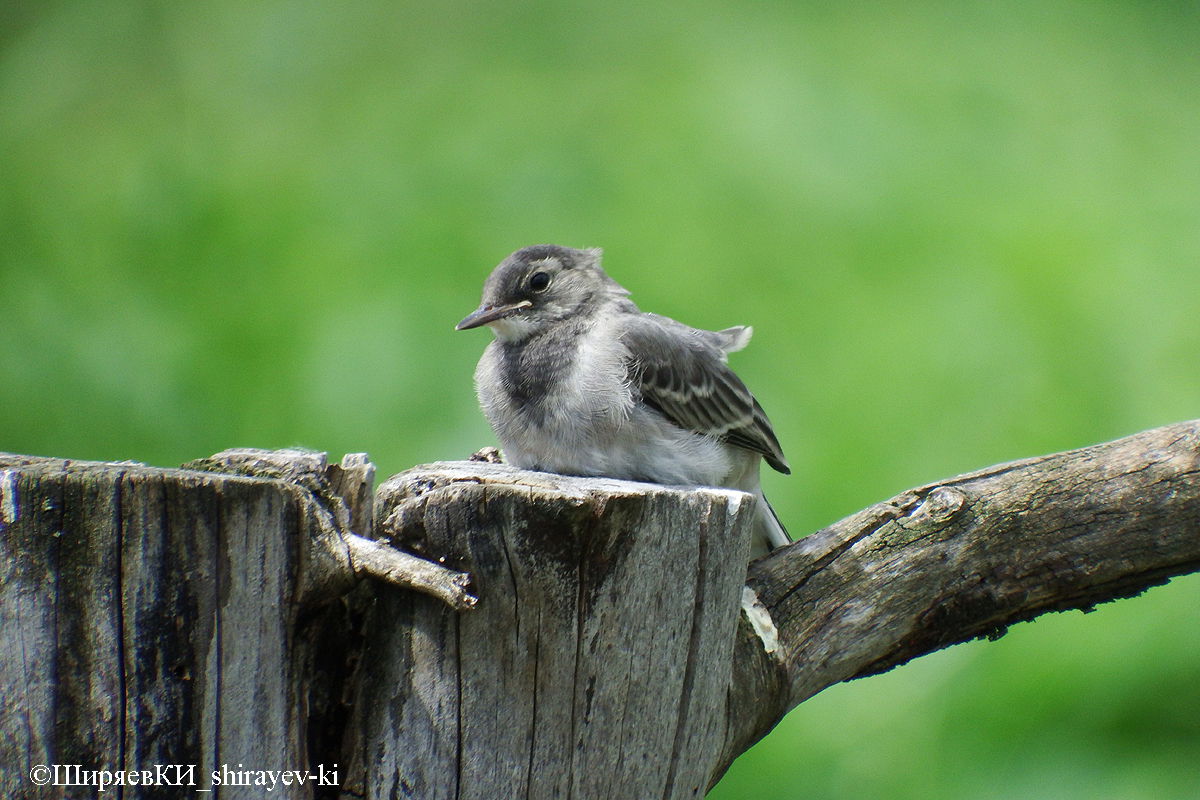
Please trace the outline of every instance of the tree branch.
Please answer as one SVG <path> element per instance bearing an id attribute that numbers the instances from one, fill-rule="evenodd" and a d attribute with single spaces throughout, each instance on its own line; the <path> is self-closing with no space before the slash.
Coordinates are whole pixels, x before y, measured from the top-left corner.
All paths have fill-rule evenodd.
<path id="1" fill-rule="evenodd" d="M 1049 611 L 1093 607 L 1200 568 L 1200 423 L 1192 421 L 1086 449 L 1014 462 L 917 488 L 860 512 L 743 569 L 752 507 L 743 493 L 547 475 L 491 464 L 433 464 L 392 477 L 372 495 L 373 466 L 361 455 L 330 466 L 319 453 L 227 451 L 193 466 L 234 475 L 0 455 L 0 630 L 15 632 L 0 651 L 0 695 L 25 697 L 26 714 L 0 716 L 0 793 L 11 796 L 31 767 L 66 753 L 74 763 L 136 767 L 170 758 L 211 767 L 227 756 L 248 763 L 301 763 L 305 735 L 310 755 L 340 753 L 347 785 L 372 798 L 414 789 L 423 797 L 491 798 L 522 784 L 530 797 L 696 797 L 792 707 L 833 683 L 882 671 L 955 642 L 1001 635 L 1009 625 Z M 363 573 L 434 595 L 439 600 L 368 583 L 373 604 L 343 597 Z M 445 565 L 471 571 L 481 598 L 472 612 L 463 576 Z"/>
<path id="2" fill-rule="evenodd" d="M 776 724 L 785 712 L 833 683 L 886 671 L 923 654 L 978 637 L 999 638 L 1009 625 L 1052 611 L 1090 610 L 1099 603 L 1136 595 L 1177 575 L 1200 570 L 1200 420 L 1164 427 L 1093 447 L 1004 464 L 920 487 L 855 514 L 750 565 L 747 584 L 777 632 L 780 647 L 771 655 L 746 620 L 739 638 L 735 685 L 726 764 Z"/>
<path id="3" fill-rule="evenodd" d="M 327 464 L 325 453 L 290 449 L 273 451 L 237 447 L 183 465 L 188 469 L 275 479 L 296 490 L 305 490 L 321 502 L 306 508 L 314 516 L 312 546 L 305 554 L 305 579 L 302 594 L 306 601 L 324 602 L 347 591 L 350 576 L 372 578 L 437 597 L 459 612 L 473 608 L 477 600 L 470 592 L 470 576 L 394 548 L 373 539 L 373 497 L 374 467 L 363 453 L 347 454 L 339 464 Z"/>

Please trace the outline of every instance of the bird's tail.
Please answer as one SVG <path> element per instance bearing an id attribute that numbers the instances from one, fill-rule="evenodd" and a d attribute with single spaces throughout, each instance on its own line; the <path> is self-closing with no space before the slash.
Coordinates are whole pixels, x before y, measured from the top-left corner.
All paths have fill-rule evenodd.
<path id="1" fill-rule="evenodd" d="M 765 555 L 775 548 L 786 545 L 791 542 L 791 538 L 760 489 L 755 492 L 758 512 L 753 531 L 750 552 L 750 559 L 752 560 Z"/>

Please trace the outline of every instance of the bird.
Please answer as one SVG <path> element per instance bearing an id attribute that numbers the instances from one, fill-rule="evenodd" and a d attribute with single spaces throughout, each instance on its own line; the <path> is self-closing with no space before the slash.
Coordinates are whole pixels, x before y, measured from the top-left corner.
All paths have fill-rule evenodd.
<path id="1" fill-rule="evenodd" d="M 486 347 L 475 372 L 475 386 L 483 414 L 501 444 L 502 460 L 520 468 L 568 475 L 606 477 L 675 486 L 732 488 L 755 495 L 758 513 L 751 533 L 751 560 L 790 542 L 790 537 L 762 493 L 759 475 L 761 460 L 785 475 L 791 471 L 763 408 L 727 364 L 727 355 L 748 345 L 753 328 L 738 325 L 715 332 L 693 328 L 665 316 L 640 311 L 622 287 L 602 270 L 600 248 L 580 249 L 548 244 L 523 247 L 502 260 L 484 281 L 480 306 L 457 324 L 456 331 L 488 326 L 495 336 Z"/>

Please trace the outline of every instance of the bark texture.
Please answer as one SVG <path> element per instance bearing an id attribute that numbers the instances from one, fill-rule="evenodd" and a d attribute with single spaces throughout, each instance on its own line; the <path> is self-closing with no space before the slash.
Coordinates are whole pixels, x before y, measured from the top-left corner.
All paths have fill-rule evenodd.
<path id="1" fill-rule="evenodd" d="M 747 582 L 778 632 L 779 649 L 770 655 L 746 630 L 739 641 L 738 664 L 749 675 L 734 688 L 736 713 L 725 764 L 772 728 L 785 712 L 833 683 L 885 671 L 925 653 L 980 637 L 997 638 L 1013 623 L 1029 620 L 1045 612 L 1091 608 L 1106 601 L 1136 595 L 1175 576 L 1200 570 L 1200 420 L 1160 428 L 1092 447 L 1008 463 L 919 487 L 848 517 L 751 565 Z M 771 714 L 760 711 L 764 695 L 770 697 Z"/>
<path id="2" fill-rule="evenodd" d="M 0 455 L 0 798 L 91 796 L 93 789 L 34 785 L 30 770 L 40 764 L 78 764 L 84 770 L 147 770 L 159 765 L 193 766 L 192 780 L 217 798 L 701 797 L 733 760 L 797 704 L 835 682 L 876 673 L 955 642 L 1001 635 L 1008 625 L 1051 611 L 1092 607 L 1200 569 L 1200 423 L 1191 421 L 1084 449 L 999 466 L 913 489 L 745 566 L 753 503 L 749 495 L 547 475 L 477 461 L 430 465 L 395 476 L 371 494 L 373 467 L 360 455 L 329 466 L 320 453 L 230 451 L 179 470 Z M 212 771 L 336 769 L 336 785 L 212 785 Z M 177 797 L 180 786 L 125 786 L 121 797 Z"/>
<path id="3" fill-rule="evenodd" d="M 459 462 L 419 468 L 392 478 L 378 490 L 379 527 L 404 546 L 429 554 L 448 554 L 455 567 L 470 573 L 481 600 L 474 610 L 457 615 L 443 603 L 408 592 L 380 590 L 369 627 L 353 730 L 349 792 L 366 797 L 473 798 L 691 798 L 703 795 L 726 736 L 724 714 L 754 504 L 747 494 L 722 491 L 681 492 L 651 485 L 531 473 L 499 465 Z"/>
<path id="4" fill-rule="evenodd" d="M 280 481 L 149 468 L 131 464 L 104 464 L 0 456 L 0 529 L 0 797 L 26 798 L 92 796 L 96 788 L 36 786 L 29 771 L 39 765 L 79 765 L 82 770 L 153 770 L 156 765 L 180 765 L 165 778 L 208 787 L 209 773 L 224 763 L 302 768 L 307 762 L 305 706 L 309 651 L 299 633 L 310 514 L 316 510 L 304 496 Z M 168 797 L 192 788 L 126 789 L 126 797 Z M 220 790 L 215 797 L 245 796 Z"/>

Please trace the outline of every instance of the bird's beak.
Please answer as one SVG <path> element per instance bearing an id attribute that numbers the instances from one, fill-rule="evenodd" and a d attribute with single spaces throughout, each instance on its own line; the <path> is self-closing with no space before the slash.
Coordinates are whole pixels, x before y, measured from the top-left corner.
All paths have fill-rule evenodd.
<path id="1" fill-rule="evenodd" d="M 486 303 L 470 314 L 456 325 L 456 330 L 465 330 L 489 324 L 513 315 L 532 305 L 531 301 L 525 300 L 514 304 L 498 306 Z"/>

